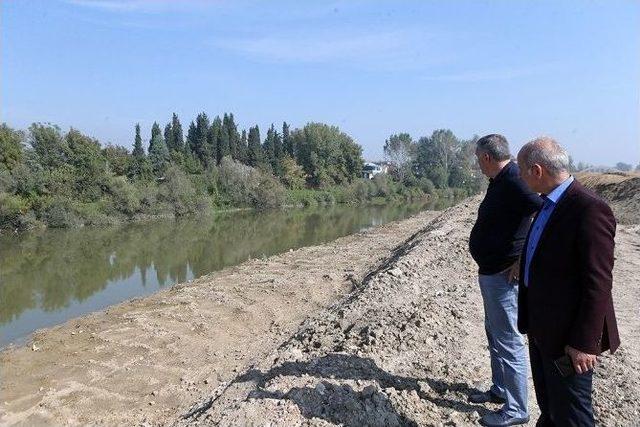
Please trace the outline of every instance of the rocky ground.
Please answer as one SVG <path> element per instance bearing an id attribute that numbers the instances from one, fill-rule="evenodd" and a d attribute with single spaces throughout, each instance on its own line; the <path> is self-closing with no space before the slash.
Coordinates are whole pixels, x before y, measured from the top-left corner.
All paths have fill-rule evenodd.
<path id="1" fill-rule="evenodd" d="M 37 335 L 32 346 L 1 353 L 2 375 L 3 423 L 167 425 L 280 425 L 284 426 L 375 425 L 473 425 L 483 413 L 498 406 L 467 404 L 467 395 L 488 385 L 490 370 L 483 323 L 483 310 L 476 277 L 476 268 L 467 251 L 468 236 L 480 199 L 474 197 L 438 215 L 426 214 L 328 244 L 248 263 L 140 301 L 123 305 Z M 595 407 L 598 426 L 632 425 L 640 420 L 640 225 L 620 225 L 617 237 L 614 297 L 623 344 L 615 355 L 602 356 L 595 385 Z M 531 426 L 539 412 L 530 386 Z"/>
<path id="2" fill-rule="evenodd" d="M 225 384 L 184 413 L 174 425 L 310 425 L 317 426 L 340 425 L 473 425 L 482 414 L 498 406 L 468 404 L 467 397 L 473 390 L 486 387 L 490 371 L 483 327 L 483 310 L 473 262 L 467 253 L 467 238 L 477 207 L 476 199 L 448 210 L 400 247 L 385 265 L 368 275 L 359 289 L 329 309 L 307 320 L 294 336 L 266 358 Z M 598 369 L 595 390 L 595 407 L 598 425 L 631 425 L 640 419 L 640 321 L 638 315 L 640 296 L 640 227 L 622 226 L 618 235 L 617 260 L 615 275 L 615 298 L 623 343 L 615 356 L 604 356 Z M 533 425 L 538 413 L 530 383 L 530 399 Z"/>

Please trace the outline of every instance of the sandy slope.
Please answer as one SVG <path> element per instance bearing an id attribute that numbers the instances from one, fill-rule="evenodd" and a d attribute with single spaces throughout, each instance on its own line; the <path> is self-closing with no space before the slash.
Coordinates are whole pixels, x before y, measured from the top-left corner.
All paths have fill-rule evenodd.
<path id="1" fill-rule="evenodd" d="M 197 403 L 184 419 L 176 420 L 178 425 L 453 425 L 474 424 L 480 415 L 492 407 L 467 403 L 467 396 L 475 387 L 485 387 L 490 374 L 482 320 L 483 311 L 473 263 L 467 253 L 467 239 L 479 198 L 448 210 L 401 247 L 395 257 L 381 269 L 371 274 L 360 289 L 330 309 L 309 319 L 291 339 L 265 359 Z M 617 260 L 615 272 L 615 302 L 617 307 L 623 344 L 615 356 L 605 356 L 598 371 L 596 385 L 596 411 L 599 425 L 631 425 L 640 418 L 640 319 L 637 314 L 640 298 L 640 236 L 638 227 L 621 226 L 617 241 Z M 532 422 L 538 414 L 531 386 Z"/>
<path id="2" fill-rule="evenodd" d="M 0 424 L 49 425 L 135 425 L 145 421 L 162 424 L 172 420 L 195 400 L 210 393 L 223 381 L 229 381 L 249 365 L 262 359 L 295 332 L 303 320 L 352 290 L 365 274 L 389 256 L 391 250 L 425 225 L 435 213 L 425 212 L 407 220 L 378 227 L 319 246 L 304 248 L 264 260 L 253 260 L 140 300 L 134 300 L 35 334 L 32 344 L 0 352 L 1 379 L 0 386 Z"/>

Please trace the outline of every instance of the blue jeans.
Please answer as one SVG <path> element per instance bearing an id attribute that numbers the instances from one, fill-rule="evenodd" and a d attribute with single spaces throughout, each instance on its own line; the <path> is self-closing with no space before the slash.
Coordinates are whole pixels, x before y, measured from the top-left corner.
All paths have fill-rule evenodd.
<path id="1" fill-rule="evenodd" d="M 523 337 L 517 330 L 517 309 L 518 287 L 516 282 L 508 282 L 508 270 L 494 275 L 479 275 L 479 282 L 484 305 L 485 317 L 485 327 L 490 354 L 492 375 L 492 383 L 491 392 L 507 400 L 503 410 L 511 417 L 523 418 L 528 416 L 528 389 L 527 382 L 528 366 L 527 353 Z"/>

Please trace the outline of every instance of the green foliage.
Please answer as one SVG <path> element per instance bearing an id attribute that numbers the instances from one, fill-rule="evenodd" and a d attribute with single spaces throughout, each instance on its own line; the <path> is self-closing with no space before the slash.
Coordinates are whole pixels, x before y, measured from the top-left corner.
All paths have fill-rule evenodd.
<path id="1" fill-rule="evenodd" d="M 353 182 L 361 173 L 363 164 L 361 147 L 354 142 L 349 136 L 340 131 L 338 127 L 317 123 L 309 123 L 301 130 L 292 131 L 291 137 L 296 148 L 297 161 L 304 169 L 308 176 L 308 183 L 315 188 L 325 188 L 335 185 L 343 185 Z"/>
<path id="2" fill-rule="evenodd" d="M 68 148 L 59 127 L 47 124 L 35 123 L 29 127 L 29 133 L 28 142 L 36 156 L 38 163 L 44 168 L 50 170 L 54 169 L 63 165 L 68 161 Z"/>
<path id="3" fill-rule="evenodd" d="M 157 122 L 153 122 L 151 139 L 149 145 L 149 161 L 155 177 L 160 178 L 164 178 L 164 175 L 169 164 L 169 153 L 161 132 L 160 127 Z"/>
<path id="4" fill-rule="evenodd" d="M 386 140 L 383 148 L 385 156 L 394 164 L 393 174 L 394 174 L 398 181 L 404 181 L 406 176 L 412 173 L 411 167 L 416 158 L 417 146 L 411 137 L 408 133 L 393 134 Z"/>
<path id="5" fill-rule="evenodd" d="M 306 175 L 303 168 L 296 162 L 294 158 L 287 155 L 283 159 L 281 164 L 282 168 L 282 181 L 287 188 L 291 189 L 296 190 L 300 189 L 304 187 L 306 182 Z"/>
<path id="6" fill-rule="evenodd" d="M 264 162 L 262 147 L 261 146 L 260 131 L 257 125 L 250 128 L 248 136 L 248 143 L 247 164 L 252 167 L 257 167 Z"/>
<path id="7" fill-rule="evenodd" d="M 125 147 L 108 144 L 102 151 L 102 155 L 105 157 L 107 168 L 117 176 L 122 176 L 126 175 L 129 168 L 130 160 L 131 156 L 129 152 Z"/>
<path id="8" fill-rule="evenodd" d="M 15 229 L 20 227 L 20 217 L 26 213 L 29 207 L 26 201 L 19 196 L 4 193 L 0 193 L 0 228 L 11 228 Z"/>
<path id="9" fill-rule="evenodd" d="M 130 181 L 123 177 L 115 177 L 110 180 L 108 191 L 111 196 L 112 209 L 129 217 L 133 217 L 137 213 L 139 213 L 141 206 L 140 197 L 135 186 L 129 182 Z"/>
<path id="10" fill-rule="evenodd" d="M 252 207 L 258 210 L 264 210 L 277 208 L 284 205 L 286 196 L 284 187 L 272 176 L 261 174 L 256 187 L 251 189 L 251 203 Z"/>
<path id="11" fill-rule="evenodd" d="M 311 206 L 338 203 L 380 203 L 421 198 L 426 196 L 448 198 L 477 192 L 485 182 L 477 172 L 473 154 L 475 140 L 461 141 L 449 130 L 439 130 L 415 143 L 408 134 L 391 135 L 384 146 L 385 153 L 395 166 L 390 174 L 381 174 L 370 180 L 360 179 L 363 163 L 361 147 L 337 127 L 319 123 L 308 123 L 304 128 L 291 130 L 285 121 L 280 132 L 272 124 L 263 143 L 258 126 L 240 131 L 231 112 L 211 120 L 202 112 L 190 123 L 185 140 L 178 116 L 174 113 L 162 131 L 157 122 L 153 124 L 147 154 L 143 146 L 140 125 L 136 123 L 133 150 L 113 145 L 101 146 L 98 141 L 72 128 L 66 133 L 55 125 L 34 123 L 25 135 L 3 124 L 0 128 L 0 228 L 61 227 L 83 225 L 102 225 L 151 216 L 183 216 L 208 210 L 214 207 L 249 207 L 262 210 L 287 205 Z"/>
<path id="12" fill-rule="evenodd" d="M 133 156 L 137 158 L 141 158 L 145 156 L 145 152 L 143 147 L 142 140 L 140 132 L 140 125 L 137 123 L 135 127 L 135 131 L 134 146 L 132 153 Z"/>
<path id="13" fill-rule="evenodd" d="M 22 132 L 16 131 L 7 126 L 4 122 L 0 127 L 0 171 L 5 170 L 11 171 L 22 163 L 24 155 L 23 150 L 23 143 L 24 136 Z"/>
<path id="14" fill-rule="evenodd" d="M 201 210 L 206 210 L 208 207 L 205 199 L 198 196 L 192 183 L 183 171 L 177 167 L 173 166 L 167 170 L 166 179 L 162 187 L 162 196 L 172 208 L 174 216 L 178 217 L 195 213 Z"/>

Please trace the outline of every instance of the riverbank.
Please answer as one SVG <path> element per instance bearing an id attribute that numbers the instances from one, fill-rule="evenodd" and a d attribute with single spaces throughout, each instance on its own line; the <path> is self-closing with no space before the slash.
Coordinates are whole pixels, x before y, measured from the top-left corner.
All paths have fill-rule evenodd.
<path id="1" fill-rule="evenodd" d="M 365 275 L 390 256 L 394 248 L 423 227 L 436 213 L 424 212 L 409 219 L 377 227 L 318 246 L 302 248 L 265 259 L 254 259 L 142 299 L 126 302 L 103 311 L 70 321 L 61 326 L 36 332 L 29 345 L 6 350 L 0 353 L 2 380 L 0 387 L 0 424 L 73 424 L 134 425 L 146 421 L 163 425 L 195 401 L 265 357 L 296 331 L 302 321 L 352 291 Z"/>
<path id="2" fill-rule="evenodd" d="M 479 197 L 445 211 L 396 250 L 396 257 L 368 277 L 362 287 L 335 306 L 307 320 L 298 331 L 277 350 L 210 395 L 204 397 L 174 422 L 178 425 L 452 425 L 474 425 L 482 414 L 498 406 L 469 404 L 467 395 L 490 384 L 490 365 L 484 332 L 482 303 L 473 262 L 467 251 L 468 233 L 474 219 Z M 623 343 L 615 355 L 603 355 L 595 383 L 595 409 L 598 426 L 631 425 L 640 418 L 640 320 L 636 314 L 640 296 L 640 227 L 623 225 L 618 230 L 614 279 L 614 298 Z M 533 426 L 538 415 L 532 384 L 529 379 L 531 417 Z"/>

